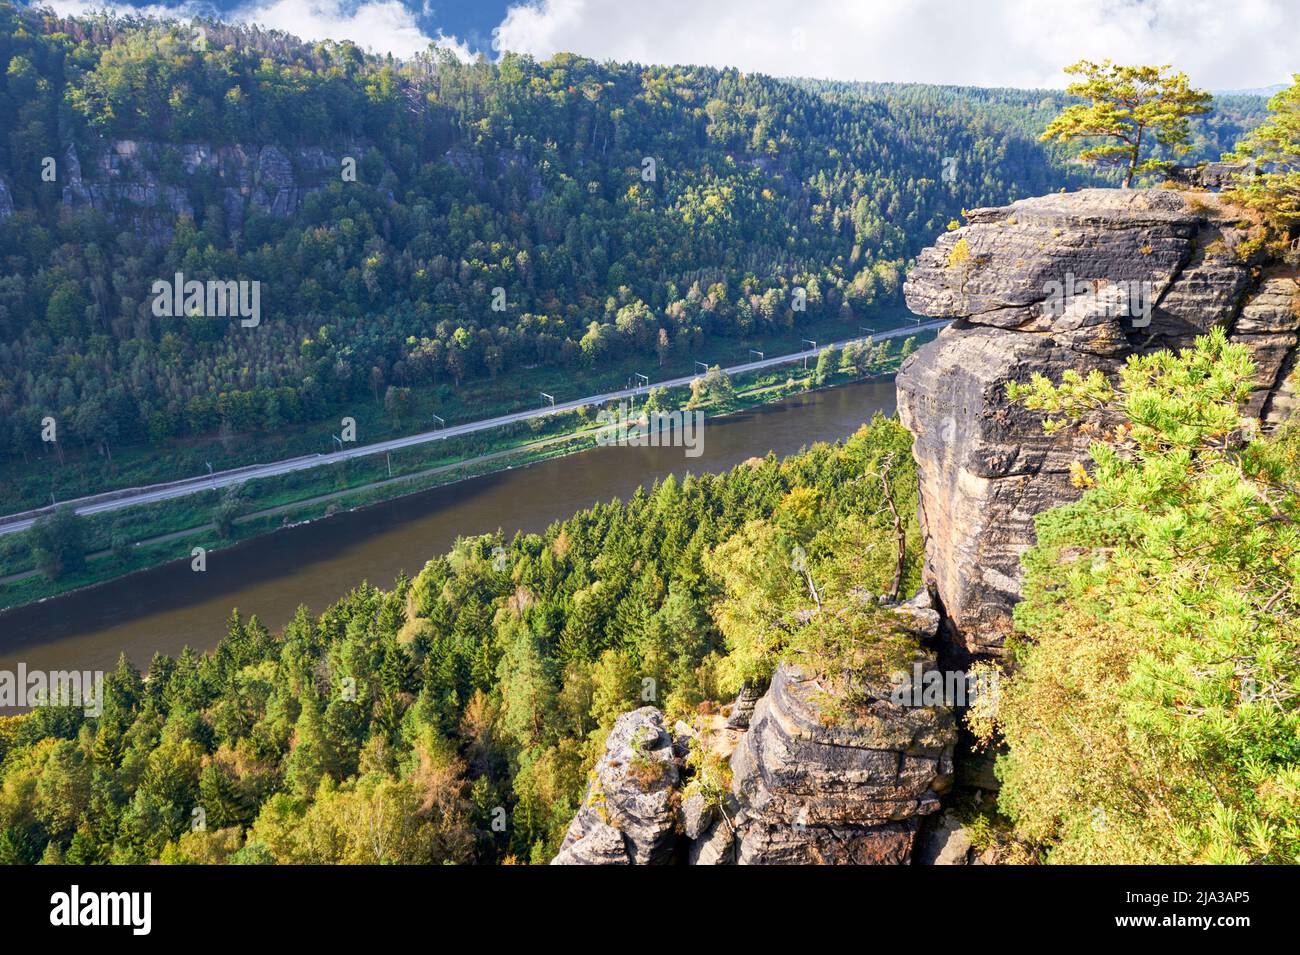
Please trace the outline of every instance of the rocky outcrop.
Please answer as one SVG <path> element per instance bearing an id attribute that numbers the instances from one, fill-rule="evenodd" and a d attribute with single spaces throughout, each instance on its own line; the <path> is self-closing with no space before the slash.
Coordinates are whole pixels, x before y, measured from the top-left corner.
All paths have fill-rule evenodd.
<path id="1" fill-rule="evenodd" d="M 748 728 L 758 701 L 761 694 L 747 681 L 741 688 L 732 706 L 727 723 L 728 727 L 735 729 L 744 730 Z"/>
<path id="2" fill-rule="evenodd" d="M 551 864 L 581 864 L 590 865 L 663 864 L 672 860 L 677 842 L 677 789 L 680 757 L 674 751 L 673 742 L 663 723 L 663 716 L 655 707 L 646 707 L 620 715 L 609 734 L 604 751 L 593 770 L 581 806 L 567 832 L 560 851 Z"/>
<path id="3" fill-rule="evenodd" d="M 1026 381 L 1036 372 L 1057 381 L 1065 370 L 1114 372 L 1130 354 L 1164 347 L 1181 348 L 1215 324 L 1224 325 L 1254 352 L 1259 372 L 1255 412 L 1268 405 L 1287 369 L 1300 324 L 1294 305 L 1294 279 L 1284 273 L 1259 275 L 1258 263 L 1239 253 L 1248 232 L 1239 212 L 1216 195 L 1172 190 L 1088 190 L 1021 200 L 1007 207 L 971 211 L 968 225 L 945 235 L 921 254 L 904 287 L 908 305 L 917 314 L 956 320 L 903 366 L 897 379 L 899 413 L 912 434 L 921 479 L 920 510 L 927 551 L 926 577 L 940 597 L 959 649 L 977 655 L 998 653 L 1011 626 L 1011 610 L 1019 595 L 1021 554 L 1033 543 L 1033 516 L 1076 497 L 1068 477 L 1069 463 L 1082 455 L 1086 438 L 1043 434 L 1040 414 L 1012 405 L 1004 396 L 1007 381 Z"/>
<path id="4" fill-rule="evenodd" d="M 177 145 L 131 140 L 111 140 L 94 149 L 66 148 L 61 161 L 62 202 L 70 206 L 88 206 L 122 224 L 130 224 L 155 241 L 171 236 L 177 216 L 195 216 L 196 188 L 214 185 L 229 228 L 240 229 L 249 210 L 285 219 L 297 212 L 306 198 L 340 177 L 346 148 L 336 154 L 317 147 L 287 148 L 272 144 L 257 146 L 240 144 L 217 147 L 202 143 Z"/>
<path id="5" fill-rule="evenodd" d="M 62 202 L 70 206 L 88 206 L 121 222 L 128 222 L 138 228 L 147 225 L 150 218 L 161 216 L 170 220 L 180 215 L 193 216 L 194 211 L 186 190 L 173 184 L 164 184 L 156 171 L 161 150 L 153 144 L 122 140 L 112 142 L 90 160 L 89 175 L 85 174 L 78 150 L 69 144 L 63 155 L 60 179 L 63 183 Z"/>
<path id="6" fill-rule="evenodd" d="M 878 699 L 862 710 L 828 722 L 824 711 L 826 691 L 813 677 L 785 663 L 778 670 L 732 760 L 733 788 L 739 807 L 736 819 L 739 864 L 904 864 L 909 862 L 921 817 L 940 809 L 939 797 L 952 782 L 955 731 L 951 712 L 941 708 L 900 706 L 888 699 Z"/>
<path id="7" fill-rule="evenodd" d="M 619 716 L 594 769 L 582 803 L 552 864 L 648 864 L 683 861 L 694 865 L 767 864 L 903 864 L 910 863 L 922 819 L 940 808 L 939 797 L 952 785 L 955 720 L 950 707 L 900 699 L 895 681 L 872 689 L 858 684 L 853 704 L 842 703 L 840 692 L 793 665 L 782 664 L 757 702 L 747 732 L 729 728 L 723 716 L 715 715 L 708 730 L 678 722 L 671 737 L 657 708 L 647 707 Z M 685 758 L 692 746 L 706 747 L 717 761 L 730 757 L 731 791 L 707 799 L 700 779 L 690 775 Z M 940 619 L 924 594 L 894 609 L 904 626 L 923 642 L 933 641 Z M 934 659 L 923 651 L 916 657 L 922 674 L 934 667 Z"/>
<path id="8" fill-rule="evenodd" d="M 64 206 L 95 209 L 121 228 L 129 228 L 155 244 L 171 239 L 179 216 L 196 217 L 218 209 L 228 230 L 238 232 L 251 212 L 283 219 L 296 215 L 309 196 L 339 181 L 357 181 L 392 203 L 397 179 L 392 169 L 383 168 L 378 181 L 370 182 L 353 166 L 357 179 L 345 178 L 344 159 L 360 160 L 367 149 L 363 144 L 293 147 L 276 144 L 238 144 L 217 146 L 207 143 L 178 144 L 121 139 L 68 145 L 58 157 L 57 178 Z M 459 144 L 448 149 L 441 158 L 450 166 L 481 183 L 491 179 L 526 200 L 540 199 L 544 191 L 540 168 L 520 151 L 504 149 L 484 155 Z M 0 221 L 17 211 L 11 194 L 4 182 L 0 180 Z"/>
<path id="9" fill-rule="evenodd" d="M 907 864 L 910 860 L 921 819 L 940 808 L 939 796 L 952 785 L 955 720 L 946 706 L 924 706 L 897 699 L 896 684 L 855 687 L 866 699 L 843 704 L 837 690 L 788 662 L 778 667 L 732 757 L 735 859 L 740 864 Z M 924 593 L 893 611 L 922 644 L 934 639 L 940 619 Z M 916 659 L 922 672 L 934 668 L 934 659 L 921 652 Z"/>
<path id="10" fill-rule="evenodd" d="M 1175 166 L 1168 170 L 1167 178 L 1174 182 L 1190 187 L 1217 190 L 1230 187 L 1244 177 L 1253 176 L 1254 168 L 1247 162 L 1204 162 L 1191 166 Z"/>
<path id="11" fill-rule="evenodd" d="M 1300 340 L 1300 276 L 1294 268 L 1274 266 L 1263 271 L 1257 288 L 1243 307 L 1232 328 L 1232 338 L 1245 344 L 1250 348 L 1258 369 L 1257 380 L 1259 387 L 1250 397 L 1247 407 L 1249 414 L 1262 417 L 1270 424 L 1275 424 L 1293 410 L 1294 396 L 1288 381 L 1294 364 L 1296 347 Z"/>

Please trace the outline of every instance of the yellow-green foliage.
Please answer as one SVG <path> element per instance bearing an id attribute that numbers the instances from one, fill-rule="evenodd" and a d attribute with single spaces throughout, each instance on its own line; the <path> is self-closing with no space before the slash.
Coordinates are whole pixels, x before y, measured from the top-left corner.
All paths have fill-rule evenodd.
<path id="1" fill-rule="evenodd" d="M 948 255 L 947 262 L 949 268 L 956 268 L 966 263 L 970 260 L 971 256 L 967 239 L 962 236 L 953 246 Z"/>
<path id="2" fill-rule="evenodd" d="M 1300 222 L 1300 73 L 1293 75 L 1293 85 L 1275 95 L 1269 102 L 1270 116 L 1265 122 L 1245 136 L 1228 158 L 1246 160 L 1255 164 L 1259 174 L 1242 182 L 1232 194 L 1234 199 L 1259 210 L 1275 226 L 1286 232 Z"/>
<path id="3" fill-rule="evenodd" d="M 911 593 L 919 583 L 922 544 L 916 522 L 916 480 L 908 433 L 897 424 L 878 421 L 858 434 L 844 449 L 845 482 L 835 508 L 814 489 L 797 487 L 788 492 L 769 517 L 752 520 L 708 555 L 704 566 L 720 583 L 724 597 L 711 610 L 730 652 L 721 662 L 722 688 L 734 693 L 746 680 L 761 685 L 781 660 L 793 657 L 834 679 L 849 670 L 882 678 L 909 660 L 915 640 L 898 630 L 896 618 L 863 599 L 864 594 L 887 592 L 891 585 L 897 558 L 891 513 L 885 499 L 886 480 L 904 525 L 906 557 L 901 592 Z"/>
<path id="4" fill-rule="evenodd" d="M 1106 411 L 1121 420 L 1093 443 L 1081 501 L 1045 513 L 1037 520 L 1038 544 L 1026 554 L 1023 599 L 1016 612 L 1018 670 L 1003 688 L 997 722 L 1010 750 L 999 762 L 1001 810 L 1014 820 L 1018 837 L 1048 848 L 1048 860 L 1066 863 L 1294 863 L 1300 860 L 1300 506 L 1294 481 L 1300 444 L 1289 432 L 1274 440 L 1245 440 L 1239 408 L 1254 370 L 1246 350 L 1217 331 L 1177 357 L 1167 352 L 1131 360 L 1114 386 L 1073 376 L 1058 388 L 1041 381 L 1017 393 L 1027 404 L 1077 420 Z"/>

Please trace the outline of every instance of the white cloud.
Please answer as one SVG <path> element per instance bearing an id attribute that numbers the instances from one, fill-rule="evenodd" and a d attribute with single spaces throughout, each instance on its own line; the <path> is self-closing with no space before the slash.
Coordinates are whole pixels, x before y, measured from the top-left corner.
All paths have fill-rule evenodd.
<path id="1" fill-rule="evenodd" d="M 430 38 L 419 26 L 412 10 L 398 0 L 254 0 L 220 16 L 225 20 L 259 24 L 267 28 L 282 30 L 305 40 L 348 39 L 369 50 L 406 57 L 425 49 L 430 42 L 449 49 L 465 62 L 473 58 L 465 42 L 440 34 Z M 118 6 L 120 12 L 138 12 L 149 16 L 182 19 L 211 12 L 204 3 L 187 0 L 180 3 L 142 7 Z M 45 0 L 60 14 L 77 14 L 115 5 L 91 0 Z"/>
<path id="2" fill-rule="evenodd" d="M 1216 89 L 1262 86 L 1286 81 L 1300 66 L 1294 43 L 1300 0 L 992 0 L 553 0 L 532 0 L 512 7 L 495 33 L 498 47 L 545 57 L 564 50 L 603 59 L 729 66 L 772 74 L 844 79 L 912 81 L 986 86 L 1057 87 L 1065 85 L 1061 67 L 1080 59 L 1110 58 L 1125 63 L 1171 63 L 1188 73 L 1195 85 Z"/>

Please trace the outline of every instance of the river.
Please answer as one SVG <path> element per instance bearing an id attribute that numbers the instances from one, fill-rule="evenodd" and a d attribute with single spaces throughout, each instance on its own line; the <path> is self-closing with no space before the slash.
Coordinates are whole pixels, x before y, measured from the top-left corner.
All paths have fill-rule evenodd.
<path id="1" fill-rule="evenodd" d="M 894 412 L 895 390 L 892 380 L 850 384 L 797 397 L 706 422 L 701 456 L 686 459 L 682 448 L 603 447 L 434 489 L 259 537 L 208 555 L 206 572 L 192 572 L 188 558 L 49 600 L 0 613 L 0 670 L 15 670 L 20 661 L 30 670 L 108 670 L 122 652 L 143 669 L 157 650 L 173 656 L 186 645 L 205 651 L 217 645 L 233 607 L 246 617 L 255 614 L 272 629 L 283 627 L 301 603 L 318 613 L 364 579 L 386 588 L 403 569 L 413 577 L 429 558 L 447 551 L 458 536 L 504 530 L 508 540 L 516 531 L 535 532 L 596 502 L 626 497 L 638 487 L 670 474 L 721 472 L 752 456 L 789 455 L 808 443 L 846 438 L 877 411 Z"/>

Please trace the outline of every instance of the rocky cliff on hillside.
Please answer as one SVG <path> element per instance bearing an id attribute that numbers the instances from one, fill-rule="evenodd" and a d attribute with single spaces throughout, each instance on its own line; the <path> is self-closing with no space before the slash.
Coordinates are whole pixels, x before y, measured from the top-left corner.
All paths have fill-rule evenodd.
<path id="1" fill-rule="evenodd" d="M 635 864 L 679 862 L 694 864 L 905 864 L 911 861 L 922 820 L 940 808 L 939 796 L 952 785 L 955 721 L 950 707 L 895 700 L 895 685 L 877 687 L 865 704 L 837 707 L 835 692 L 796 666 L 781 664 L 756 705 L 747 730 L 728 727 L 723 716 L 702 733 L 679 722 L 671 737 L 658 710 L 649 706 L 620 716 L 594 769 L 584 799 L 552 864 Z M 729 752 L 733 784 L 725 799 L 708 802 L 697 786 L 688 786 L 684 768 L 691 737 L 721 756 Z M 940 619 L 924 595 L 896 610 L 923 644 L 934 639 Z M 935 666 L 932 656 L 918 658 L 921 674 Z"/>
<path id="2" fill-rule="evenodd" d="M 1089 190 L 1021 200 L 1005 208 L 973 210 L 965 227 L 946 234 L 920 256 L 904 287 L 908 305 L 916 314 L 956 320 L 903 366 L 896 380 L 901 421 L 915 434 L 914 453 L 920 467 L 921 519 L 927 547 L 927 579 L 937 590 L 959 646 L 972 654 L 998 653 L 1009 630 L 1020 581 L 1019 557 L 1033 542 L 1033 516 L 1076 497 L 1068 478 L 1068 464 L 1082 455 L 1082 439 L 1042 433 L 1041 415 L 1012 405 L 1005 397 L 1005 383 L 1040 373 L 1056 381 L 1066 369 L 1115 371 L 1132 353 L 1184 345 L 1216 323 L 1251 348 L 1259 368 L 1259 391 L 1250 411 L 1268 414 L 1288 399 L 1280 385 L 1290 367 L 1300 327 L 1294 271 L 1262 266 L 1241 252 L 1250 232 L 1239 211 L 1214 194 L 1171 190 Z"/>
<path id="3" fill-rule="evenodd" d="M 275 145 L 214 147 L 201 143 L 175 145 L 129 140 L 113 140 L 93 150 L 68 146 L 62 157 L 58 181 L 62 183 L 62 203 L 71 206 L 88 206 L 121 223 L 130 223 L 155 239 L 170 235 L 176 216 L 194 216 L 194 203 L 204 191 L 217 196 L 230 229 L 239 229 L 249 209 L 284 219 L 295 213 L 308 195 L 325 187 L 331 180 L 341 178 L 343 154 L 312 147 L 289 149 Z"/>
<path id="4" fill-rule="evenodd" d="M 391 202 L 397 179 L 386 166 L 373 183 L 357 165 L 344 166 L 345 158 L 359 162 L 369 150 L 362 144 L 347 145 L 290 147 L 275 144 L 214 146 L 206 143 L 175 144 L 123 139 L 67 146 L 57 158 L 55 183 L 64 206 L 91 208 L 154 242 L 166 241 L 173 233 L 177 217 L 205 214 L 211 206 L 219 207 L 228 230 L 239 231 L 250 211 L 286 220 L 294 215 L 309 196 L 338 181 L 355 181 L 374 189 Z M 480 181 L 492 179 L 508 185 L 527 199 L 537 199 L 544 193 L 540 171 L 518 150 L 500 150 L 486 157 L 461 146 L 451 146 L 441 160 L 463 174 Z M 0 220 L 18 211 L 9 187 L 0 179 Z"/>

